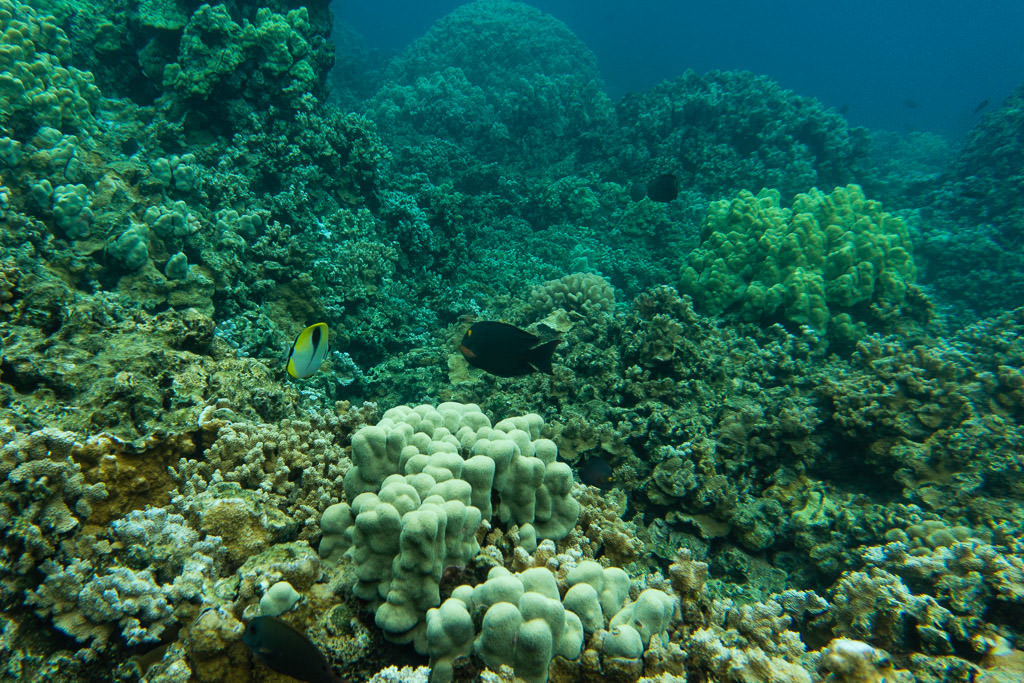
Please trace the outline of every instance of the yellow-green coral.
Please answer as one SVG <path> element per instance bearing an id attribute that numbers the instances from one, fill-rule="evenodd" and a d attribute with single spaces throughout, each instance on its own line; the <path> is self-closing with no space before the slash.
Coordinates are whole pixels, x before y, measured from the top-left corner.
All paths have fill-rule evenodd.
<path id="1" fill-rule="evenodd" d="M 777 190 L 766 189 L 755 195 L 744 189 L 735 198 L 711 203 L 702 231 L 702 243 L 691 255 L 681 273 L 680 288 L 692 295 L 701 307 L 714 314 L 735 310 L 748 320 L 779 320 L 824 331 L 832 327 L 833 335 L 851 336 L 857 323 L 862 322 L 873 304 L 902 305 L 908 287 L 916 277 L 908 231 L 902 220 L 882 210 L 879 202 L 866 199 L 859 185 L 847 185 L 827 195 L 816 188 L 795 197 L 791 208 L 781 207 Z"/>

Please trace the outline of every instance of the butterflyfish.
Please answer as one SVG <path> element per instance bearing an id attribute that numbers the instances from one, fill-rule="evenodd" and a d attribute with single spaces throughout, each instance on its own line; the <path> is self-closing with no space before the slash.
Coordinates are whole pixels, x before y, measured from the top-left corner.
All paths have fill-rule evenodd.
<path id="1" fill-rule="evenodd" d="M 288 355 L 286 369 L 289 375 L 298 379 L 304 379 L 313 375 L 319 368 L 325 359 L 328 351 L 328 328 L 326 323 L 321 322 L 310 326 L 301 331 L 293 343 Z"/>

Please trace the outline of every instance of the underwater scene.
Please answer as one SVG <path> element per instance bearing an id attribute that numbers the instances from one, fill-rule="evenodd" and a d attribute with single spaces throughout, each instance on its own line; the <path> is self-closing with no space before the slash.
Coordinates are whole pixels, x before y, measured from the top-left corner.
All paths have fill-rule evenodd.
<path id="1" fill-rule="evenodd" d="M 990 101 L 963 101 L 972 119 L 961 135 L 860 125 L 849 112 L 752 70 L 685 68 L 629 93 L 607 88 L 595 51 L 555 14 L 515 0 L 475 0 L 444 11 L 395 51 L 375 49 L 324 0 L 0 0 L 0 681 L 130 682 L 447 681 L 758 683 L 1011 683 L 1024 681 L 1024 85 Z"/>

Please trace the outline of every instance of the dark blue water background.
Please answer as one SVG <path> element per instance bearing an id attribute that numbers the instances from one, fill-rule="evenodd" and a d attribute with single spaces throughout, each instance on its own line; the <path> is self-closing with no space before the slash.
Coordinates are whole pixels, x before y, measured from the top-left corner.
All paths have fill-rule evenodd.
<path id="1" fill-rule="evenodd" d="M 848 0 L 844 2 L 813 0 L 688 2 L 660 0 L 540 0 L 530 3 L 564 21 L 597 55 L 607 88 L 612 97 L 639 91 L 690 68 L 702 73 L 711 69 L 745 69 L 772 77 L 785 87 L 845 110 L 852 124 L 898 131 L 929 130 L 955 137 L 962 135 L 986 112 L 994 108 L 1024 80 L 1024 3 L 1019 0 Z M 392 54 L 425 32 L 433 22 L 461 3 L 451 0 L 335 0 L 334 13 L 363 36 L 370 47 Z M 985 99 L 990 103 L 980 112 L 974 111 Z"/>

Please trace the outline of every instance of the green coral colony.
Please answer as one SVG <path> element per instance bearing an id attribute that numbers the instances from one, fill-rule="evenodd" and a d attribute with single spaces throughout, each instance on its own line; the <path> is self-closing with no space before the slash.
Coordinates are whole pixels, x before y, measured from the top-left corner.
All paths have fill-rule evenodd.
<path id="1" fill-rule="evenodd" d="M 431 680 L 813 682 L 1024 681 L 1024 309 L 1010 307 L 1024 261 L 997 246 L 1020 242 L 1020 168 L 985 160 L 1021 151 L 1022 92 L 985 118 L 961 153 L 936 154 L 937 140 L 921 136 L 884 164 L 868 152 L 877 134 L 848 126 L 840 114 L 750 72 L 689 73 L 616 103 L 602 90 L 594 54 L 557 19 L 511 0 L 478 0 L 457 8 L 384 66 L 341 33 L 335 58 L 327 3 L 97 3 L 84 12 L 61 0 L 0 0 L 0 543 L 0 679 L 63 681 Z M 499 320 L 557 346 L 551 371 L 504 378 L 469 366 L 457 347 L 474 321 Z M 580 481 L 583 470 L 602 472 L 602 490 Z"/>

